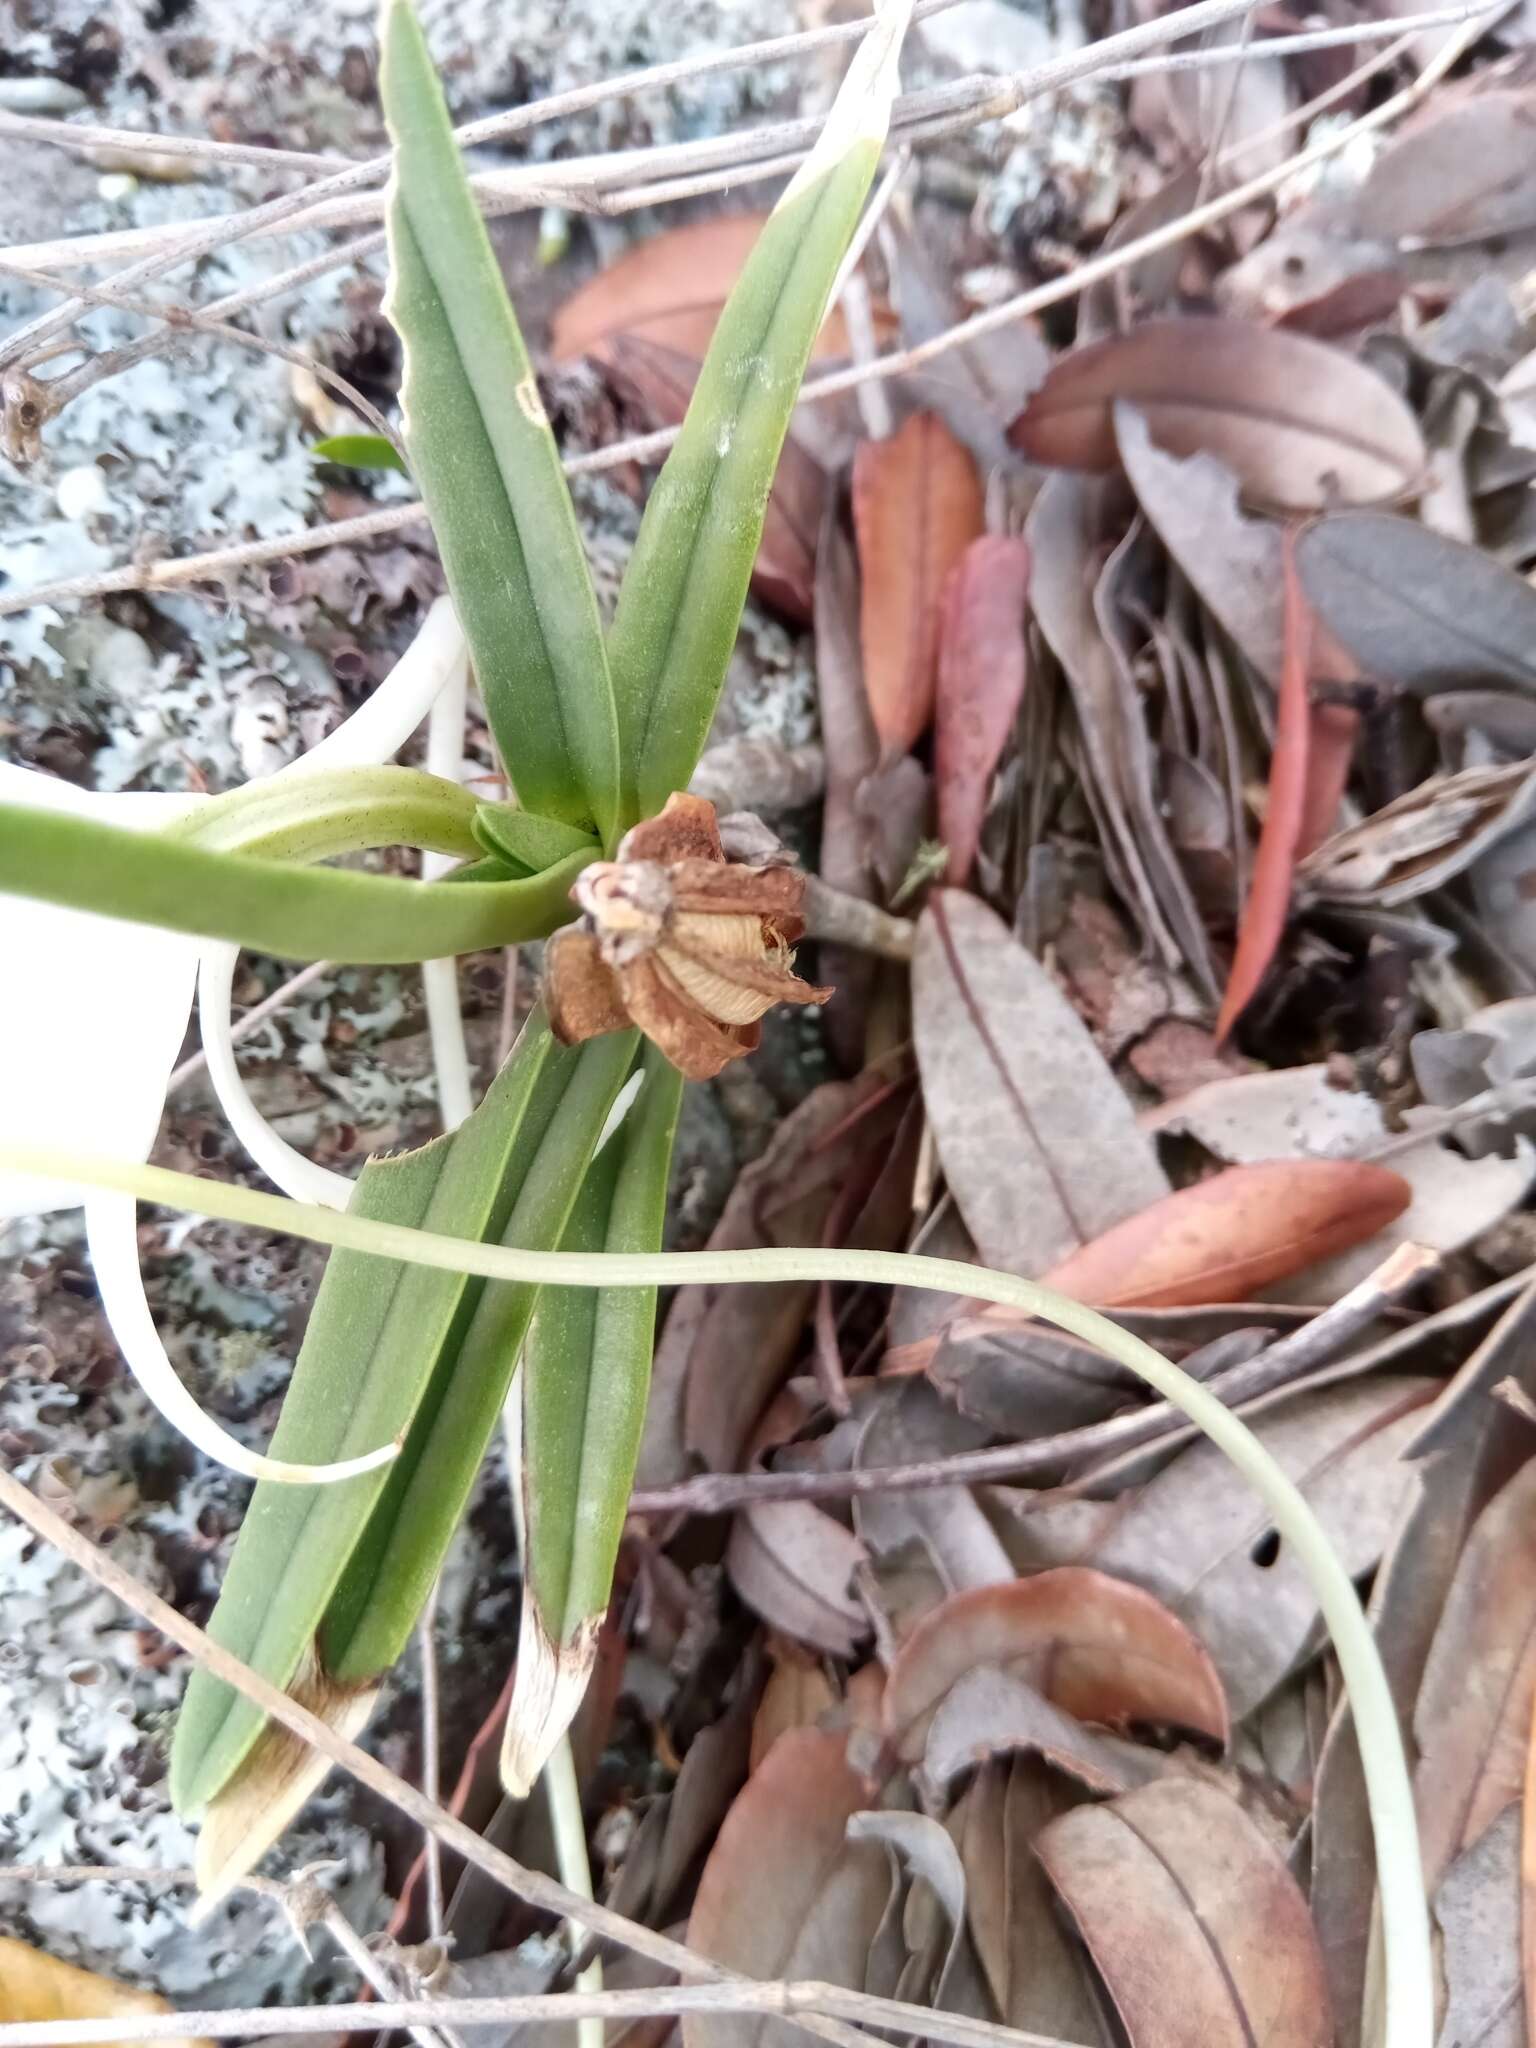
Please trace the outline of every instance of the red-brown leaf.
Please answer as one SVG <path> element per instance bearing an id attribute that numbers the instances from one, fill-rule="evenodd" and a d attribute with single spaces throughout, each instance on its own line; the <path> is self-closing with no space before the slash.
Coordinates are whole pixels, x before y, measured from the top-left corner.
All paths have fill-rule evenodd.
<path id="1" fill-rule="evenodd" d="M 1053 466 L 1102 472 L 1118 466 L 1113 410 L 1116 400 L 1130 400 L 1145 415 L 1156 445 L 1181 457 L 1208 450 L 1229 465 L 1252 502 L 1300 512 L 1393 499 L 1412 489 L 1427 459 L 1421 434 L 1409 408 L 1376 373 L 1335 348 L 1302 336 L 1227 319 L 1182 318 L 1150 322 L 1128 334 L 1073 351 L 1060 361 L 1011 426 L 1010 441 L 1030 459 Z"/>
<path id="2" fill-rule="evenodd" d="M 1406 1180 L 1390 1169 L 1363 1161 L 1309 1157 L 1235 1166 L 1169 1196 L 1071 1254 L 1045 1276 L 1046 1283 L 1079 1300 L 1103 1306 L 1170 1307 L 1245 1300 L 1315 1261 L 1369 1238 L 1408 1208 L 1412 1190 Z"/>
<path id="3" fill-rule="evenodd" d="M 1062 1567 L 1019 1580 L 951 1595 L 916 1627 L 900 1650 L 887 1682 L 884 1709 L 889 1739 L 909 1762 L 920 1757 L 934 1712 L 956 1681 L 982 1664 L 993 1664 L 1026 1680 L 1060 1708 L 1082 1720 L 1113 1726 L 1139 1721 L 1189 1727 L 1224 1743 L 1229 1727 L 1224 1692 L 1212 1662 L 1194 1635 L 1154 1597 L 1122 1580 L 1084 1567 Z"/>
<path id="4" fill-rule="evenodd" d="M 1289 534 L 1283 548 L 1284 617 L 1282 662 L 1267 804 L 1250 888 L 1239 927 L 1236 949 L 1216 1027 L 1216 1041 L 1219 1048 L 1256 992 L 1270 965 L 1288 919 L 1309 781 L 1310 718 L 1308 684 L 1311 619 L 1297 573 Z"/>
<path id="5" fill-rule="evenodd" d="M 984 495 L 974 459 L 934 412 L 911 416 L 893 438 L 861 443 L 854 460 L 853 509 L 862 577 L 861 633 L 866 688 L 876 728 L 887 758 L 905 753 L 926 728 L 934 710 L 940 602 L 947 575 L 984 528 Z"/>
<path id="6" fill-rule="evenodd" d="M 1037 1854 L 1075 1919 L 1109 1991 L 1129 2040 L 1139 2048 L 1330 2048 L 1335 2039 L 1317 1937 L 1300 1891 L 1281 1856 L 1233 1801 L 1209 1784 L 1192 1780 L 1156 1782 L 1103 1805 L 1080 1807 L 1047 1824 L 1036 1839 Z"/>
<path id="7" fill-rule="evenodd" d="M 939 638 L 935 749 L 936 790 L 939 837 L 948 850 L 945 883 L 958 888 L 967 882 L 975 857 L 992 777 L 1016 717 L 1026 683 L 1025 603 L 1031 557 L 1025 541 L 986 535 L 972 543 L 948 577 L 943 594 Z"/>

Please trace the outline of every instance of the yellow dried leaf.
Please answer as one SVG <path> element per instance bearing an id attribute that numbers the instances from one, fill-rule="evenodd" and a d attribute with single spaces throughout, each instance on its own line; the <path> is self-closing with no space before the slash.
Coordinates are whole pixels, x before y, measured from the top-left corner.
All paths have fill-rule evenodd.
<path id="1" fill-rule="evenodd" d="M 56 1959 L 11 1936 L 0 1936 L 0 2021 L 9 2023 L 114 2018 L 127 2015 L 173 2015 L 175 2008 L 160 1994 L 135 1990 L 116 1981 Z M 209 2048 L 199 2039 L 166 2035 L 164 2048 Z"/>

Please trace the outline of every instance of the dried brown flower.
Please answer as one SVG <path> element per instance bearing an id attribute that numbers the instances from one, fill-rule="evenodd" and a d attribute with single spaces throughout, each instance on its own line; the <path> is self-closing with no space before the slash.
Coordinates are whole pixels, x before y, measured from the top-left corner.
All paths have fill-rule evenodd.
<path id="1" fill-rule="evenodd" d="M 707 1080 L 759 1044 L 761 1016 L 777 1002 L 823 1003 L 833 991 L 808 985 L 794 974 L 792 944 L 804 931 L 800 911 L 805 878 L 791 867 L 736 864 L 725 858 L 712 804 L 702 798 L 676 792 L 659 816 L 635 826 L 619 845 L 617 860 L 589 865 L 571 892 L 584 914 L 580 922 L 555 933 L 546 947 L 545 1002 L 555 1035 L 568 1045 L 635 1025 L 690 1079 Z"/>

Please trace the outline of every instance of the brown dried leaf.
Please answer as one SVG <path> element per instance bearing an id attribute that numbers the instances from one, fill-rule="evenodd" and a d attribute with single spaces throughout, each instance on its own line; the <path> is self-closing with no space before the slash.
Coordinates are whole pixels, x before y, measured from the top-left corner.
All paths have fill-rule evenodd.
<path id="1" fill-rule="evenodd" d="M 769 1640 L 774 1665 L 757 1707 L 751 1730 L 750 1769 L 756 1770 L 779 1737 L 794 1729 L 815 1727 L 836 1706 L 836 1696 L 821 1663 L 791 1642 Z"/>
<path id="2" fill-rule="evenodd" d="M 948 1182 L 984 1261 L 1027 1275 L 1040 1273 L 1083 1243 L 1167 1194 L 1167 1182 L 1126 1098 L 1086 1029 L 1044 970 L 984 904 L 955 890 L 937 891 L 920 920 L 913 961 L 914 1031 L 926 1105 Z"/>
<path id="3" fill-rule="evenodd" d="M 1407 1209 L 1413 1193 L 1407 1181 L 1391 1169 L 1356 1160 L 1290 1159 L 1233 1167 L 1169 1195 L 1070 1255 L 1045 1276 L 1047 1283 L 1078 1299 L 1100 1306 L 1169 1307 L 1248 1299 L 1323 1258 L 1368 1239 Z"/>
<path id="4" fill-rule="evenodd" d="M 872 715 L 886 758 L 904 754 L 924 731 L 932 716 L 936 683 L 940 603 L 947 575 L 986 526 L 983 493 L 974 458 L 934 412 L 914 413 L 891 439 L 860 443 L 854 462 L 853 509 L 863 581 L 861 623 L 865 683 Z"/>
<path id="5" fill-rule="evenodd" d="M 747 1441 L 794 1355 L 814 1288 L 805 1286 L 683 1287 L 676 1294 L 658 1346 L 641 1468 L 643 1486 L 663 1485 L 684 1477 L 693 1455 L 712 1471 L 736 1470 Z M 882 1072 L 847 1083 L 829 1083 L 816 1090 L 780 1124 L 766 1152 L 738 1177 L 723 1215 L 708 1241 L 712 1249 L 818 1244 L 837 1198 L 858 1162 L 889 1143 L 903 1110 L 902 1094 Z"/>
<path id="6" fill-rule="evenodd" d="M 1235 1803 L 1207 1783 L 1151 1784 L 1103 1806 L 1083 1807 L 1050 1823 L 1040 1834 L 1037 1852 L 1082 1932 L 1134 2048 L 1318 2048 L 1332 2048 L 1334 2035 L 1316 1937 L 1303 1897 L 1282 1858 Z"/>
<path id="7" fill-rule="evenodd" d="M 770 1981 L 811 1978 L 863 1989 L 866 1965 L 892 1890 L 886 1854 L 875 1844 L 846 1842 L 847 1821 L 868 1804 L 867 1786 L 846 1761 L 844 1737 L 801 1729 L 781 1737 L 749 1780 L 728 1813 L 703 1871 L 689 1924 L 688 1942 L 696 1952 L 753 1977 Z M 684 2048 L 800 2048 L 803 2035 L 792 2023 L 772 2018 L 692 2015 L 683 2021 Z"/>
<path id="8" fill-rule="evenodd" d="M 1145 414 L 1154 442 L 1175 455 L 1215 454 L 1231 468 L 1251 501 L 1294 511 L 1320 511 L 1336 503 L 1370 503 L 1403 495 L 1419 481 L 1425 462 L 1424 444 L 1411 411 L 1381 378 L 1344 353 L 1307 338 L 1232 320 L 1189 318 L 1153 321 L 1128 335 L 1093 344 L 1065 355 L 1010 428 L 1010 440 L 1029 458 L 1049 465 L 1103 472 L 1119 465 L 1113 414 L 1116 400 L 1131 401 Z"/>
<path id="9" fill-rule="evenodd" d="M 1224 1744 L 1228 1730 L 1226 1702 L 1212 1662 L 1193 1634 L 1164 1607 L 1132 1584 L 1093 1570 L 1065 1567 L 1001 1585 L 955 1594 L 923 1621 L 902 1646 L 889 1675 L 884 1708 L 888 1738 L 908 1762 L 922 1758 L 935 1715 L 960 1679 L 982 1667 L 995 1667 L 1033 1687 L 1053 1704 L 1079 1720 L 1118 1727 L 1141 1721 L 1194 1729 Z"/>
<path id="10" fill-rule="evenodd" d="M 994 771 L 1012 730 L 1026 684 L 1025 606 L 1031 560 L 1026 542 L 1004 536 L 986 536 L 972 543 L 953 570 L 944 590 L 939 638 L 935 749 L 935 778 L 939 837 L 949 852 L 945 878 L 949 886 L 963 887 L 974 863 Z"/>
<path id="11" fill-rule="evenodd" d="M 1536 1674 L 1536 1463 L 1528 1462 L 1480 1514 L 1467 1540 L 1430 1652 L 1413 1719 L 1421 1757 L 1415 1785 L 1427 1882 L 1435 1885 L 1456 1857 L 1471 1847 L 1523 1790 Z"/>

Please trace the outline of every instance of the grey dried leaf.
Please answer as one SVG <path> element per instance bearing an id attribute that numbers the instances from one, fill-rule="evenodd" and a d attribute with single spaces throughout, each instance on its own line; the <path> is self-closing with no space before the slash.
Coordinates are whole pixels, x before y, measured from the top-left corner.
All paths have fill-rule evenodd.
<path id="1" fill-rule="evenodd" d="M 1090 1989 L 1082 1950 L 1065 1929 L 1034 1844 L 1045 1824 L 1077 1805 L 1082 1797 L 1061 1775 L 1033 1756 L 1017 1756 L 984 1765 L 949 1817 L 967 1873 L 969 1918 L 973 1940 L 998 2011 L 1005 2024 L 1051 2038 L 1109 2048 L 1112 2026 Z"/>
<path id="2" fill-rule="evenodd" d="M 725 1561 L 729 1577 L 740 1597 L 762 1618 L 791 1637 L 834 1656 L 848 1658 L 869 1632 L 868 1616 L 852 1588 L 855 1570 L 865 1559 L 864 1545 L 841 1523 L 807 1501 L 767 1502 L 743 1510 L 733 1520 Z"/>
<path id="3" fill-rule="evenodd" d="M 1433 1885 L 1521 1793 L 1524 1782 L 1536 1672 L 1536 1632 L 1528 1593 L 1536 1563 L 1536 1464 L 1527 1463 L 1480 1514 L 1469 1535 L 1432 1644 L 1414 1714 L 1414 1730 L 1421 1756 L 1415 1784 L 1427 1881 Z"/>
<path id="4" fill-rule="evenodd" d="M 1182 460 L 1155 445 L 1144 415 L 1123 401 L 1115 406 L 1115 428 L 1122 464 L 1144 512 L 1204 603 L 1269 683 L 1278 683 L 1283 647 L 1282 618 L 1283 578 L 1281 535 L 1274 523 L 1248 514 L 1239 507 L 1237 477 L 1215 455 L 1203 452 Z"/>
<path id="5" fill-rule="evenodd" d="M 1437 2048 L 1525 2048 L 1528 2041 L 1521 1961 L 1521 1857 L 1519 1813 L 1511 1808 L 1448 1869 L 1433 1903 L 1443 1940 L 1442 1965 L 1447 1997 Z"/>
<path id="6" fill-rule="evenodd" d="M 993 1758 L 1018 1753 L 1036 1754 L 1095 1794 L 1123 1793 L 1158 1774 L 1157 1752 L 1096 1734 L 1052 1703 L 1032 1685 L 1014 1673 L 995 1666 L 982 1666 L 964 1675 L 939 1703 L 926 1735 L 919 1774 L 936 1801 L 964 1773 Z"/>
<path id="7" fill-rule="evenodd" d="M 1032 551 L 1031 610 L 1068 683 L 1087 755 L 1084 794 L 1093 805 L 1107 870 L 1164 967 L 1177 971 L 1184 967 L 1184 953 L 1169 924 L 1153 881 L 1151 846 L 1167 838 L 1150 789 L 1150 745 L 1139 691 L 1128 691 L 1095 609 L 1094 592 L 1099 573 L 1104 486 L 1093 479 L 1063 471 L 1048 477 L 1031 510 L 1024 534 Z"/>
<path id="8" fill-rule="evenodd" d="M 1407 1451 L 1416 1481 L 1373 1583 L 1369 1614 L 1392 1694 L 1404 1723 L 1408 1721 L 1469 1524 L 1490 1484 L 1489 1470 L 1507 1471 L 1507 1459 L 1525 1448 L 1526 1427 L 1488 1396 L 1493 1383 L 1513 1369 L 1529 1380 L 1536 1295 L 1529 1288 L 1509 1306 L 1458 1369 Z M 1347 1710 L 1341 1704 L 1325 1741 L 1314 1789 L 1311 1898 L 1340 2027 L 1340 2048 L 1360 2048 L 1362 2011 L 1372 1930 L 1374 1886 L 1366 1880 L 1375 1852 L 1359 1750 Z"/>
<path id="9" fill-rule="evenodd" d="M 970 1487 L 956 1486 L 908 1493 L 878 1493 L 857 1497 L 853 1505 L 854 1527 L 874 1561 L 883 1605 L 894 1633 L 899 1637 L 949 1593 L 970 1587 L 1005 1582 L 1014 1578 L 1013 1566 Z M 874 1387 L 854 1451 L 855 1466 L 876 1467 L 942 1457 L 981 1446 L 987 1431 L 954 1411 L 924 1380 L 896 1379 Z"/>
<path id="10" fill-rule="evenodd" d="M 1026 1276 L 1044 1271 L 1072 1250 L 1165 1195 L 1169 1185 L 1126 1097 L 1078 1016 L 1034 958 L 1015 942 L 1002 922 L 979 901 L 955 891 L 936 892 L 920 920 L 913 962 L 914 1031 L 926 1105 L 949 1185 L 984 1259 Z"/>
<path id="11" fill-rule="evenodd" d="M 1438 535 L 1412 520 L 1388 512 L 1340 512 L 1318 520 L 1297 539 L 1296 562 L 1306 595 L 1326 626 L 1367 672 L 1421 693 L 1498 685 L 1536 693 L 1536 592 L 1522 577 L 1484 552 Z"/>

